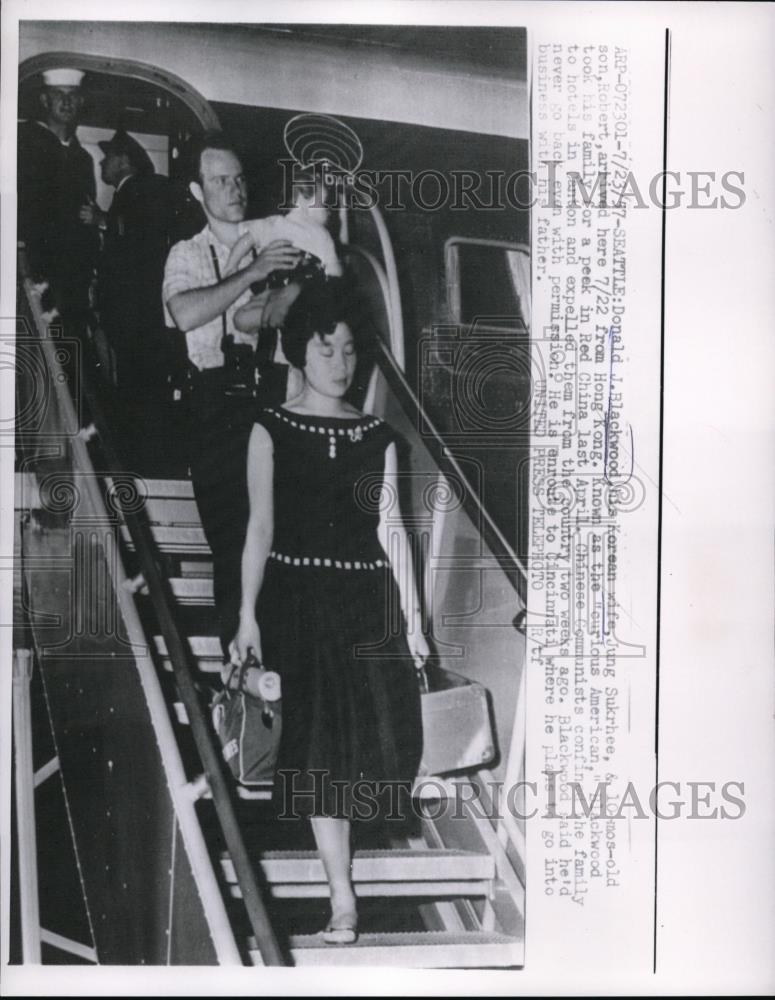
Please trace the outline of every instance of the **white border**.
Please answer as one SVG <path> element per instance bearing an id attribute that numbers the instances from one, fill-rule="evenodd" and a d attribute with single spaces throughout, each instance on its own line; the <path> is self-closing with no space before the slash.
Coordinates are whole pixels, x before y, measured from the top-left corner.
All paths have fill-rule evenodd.
<path id="1" fill-rule="evenodd" d="M 773 581 L 772 561 L 774 305 L 771 292 L 775 261 L 772 214 L 775 82 L 771 46 L 775 17 L 772 5 L 732 4 L 378 3 L 363 5 L 298 2 L 283 8 L 255 3 L 165 3 L 169 20 L 241 19 L 437 23 L 506 23 L 544 29 L 578 19 L 589 32 L 596 20 L 620 19 L 635 43 L 641 25 L 671 27 L 673 44 L 669 167 L 677 169 L 745 169 L 748 201 L 738 212 L 673 212 L 668 219 L 664 488 L 676 505 L 664 507 L 660 774 L 722 780 L 749 773 L 746 820 L 728 824 L 661 824 L 659 925 L 660 963 L 658 976 L 604 983 L 604 973 L 530 965 L 519 973 L 295 970 L 245 970 L 232 976 L 221 969 L 3 969 L 5 993 L 88 994 L 231 995 L 280 994 L 534 994 L 608 992 L 765 993 L 775 986 L 773 895 L 775 891 L 775 830 L 772 638 Z M 0 315 L 13 315 L 14 214 L 7 195 L 14 190 L 13 144 L 17 66 L 15 21 L 18 17 L 116 19 L 160 18 L 160 4 L 138 3 L 118 11 L 101 4 L 7 0 L 2 9 L 2 307 Z M 10 552 L 13 486 L 4 447 L 0 526 L 2 554 Z M 7 418 L 12 404 L 7 372 L 1 372 L 0 417 Z M 10 699 L 3 700 L 2 755 L 8 760 Z M 2 629 L 3 667 L 9 666 L 10 629 Z M 2 588 L 2 621 L 9 621 L 10 587 Z M 1 785 L 7 802 L 9 772 L 4 768 Z M 656 100 L 661 101 L 661 80 L 654 82 Z"/>

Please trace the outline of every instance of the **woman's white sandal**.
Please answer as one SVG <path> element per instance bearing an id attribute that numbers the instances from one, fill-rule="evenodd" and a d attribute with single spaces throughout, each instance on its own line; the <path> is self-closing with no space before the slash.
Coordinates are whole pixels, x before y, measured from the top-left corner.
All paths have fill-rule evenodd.
<path id="1" fill-rule="evenodd" d="M 356 942 L 358 937 L 357 922 L 357 915 L 353 913 L 351 914 L 345 914 L 337 918 L 333 917 L 325 929 L 322 933 L 323 939 L 327 944 L 352 944 Z"/>

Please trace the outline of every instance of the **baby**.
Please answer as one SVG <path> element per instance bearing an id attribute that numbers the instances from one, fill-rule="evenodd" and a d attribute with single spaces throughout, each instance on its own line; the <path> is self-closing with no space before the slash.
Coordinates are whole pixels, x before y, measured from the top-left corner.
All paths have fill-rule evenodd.
<path id="1" fill-rule="evenodd" d="M 329 210 L 325 203 L 323 178 L 319 171 L 310 168 L 300 176 L 294 174 L 293 193 L 293 208 L 285 215 L 275 215 L 242 223 L 243 234 L 232 249 L 225 270 L 226 275 L 252 250 L 261 248 L 276 240 L 290 241 L 300 253 L 299 262 L 293 270 L 271 272 L 260 289 L 253 286 L 257 294 L 234 314 L 234 322 L 237 329 L 245 333 L 273 324 L 265 322 L 265 311 L 273 290 L 284 287 L 293 282 L 299 283 L 318 274 L 328 277 L 341 276 L 342 271 L 333 240 L 326 228 Z"/>
<path id="2" fill-rule="evenodd" d="M 287 363 L 277 331 L 282 325 L 286 312 L 307 280 L 318 277 L 337 277 L 343 274 L 333 240 L 326 228 L 328 209 L 324 199 L 325 187 L 321 171 L 313 167 L 293 175 L 292 209 L 286 214 L 243 222 L 240 226 L 242 234 L 231 250 L 225 269 L 226 276 L 236 268 L 246 255 L 279 240 L 291 242 L 299 252 L 298 262 L 293 269 L 272 271 L 264 281 L 251 286 L 254 296 L 234 313 L 234 326 L 242 333 L 259 333 L 259 354 L 265 354 L 265 360 L 258 365 L 262 375 L 286 399 L 291 399 L 300 391 L 303 381 L 301 373 Z"/>

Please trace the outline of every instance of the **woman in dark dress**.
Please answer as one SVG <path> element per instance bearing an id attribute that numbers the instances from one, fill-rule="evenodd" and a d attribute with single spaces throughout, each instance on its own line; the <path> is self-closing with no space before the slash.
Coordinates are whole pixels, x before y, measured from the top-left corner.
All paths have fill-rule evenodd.
<path id="1" fill-rule="evenodd" d="M 282 678 L 283 726 L 275 792 L 284 815 L 308 815 L 330 885 L 332 916 L 323 936 L 331 943 L 349 943 L 357 937 L 356 903 L 351 880 L 351 820 L 396 811 L 398 799 L 407 794 L 419 766 L 422 747 L 420 700 L 415 665 L 427 657 L 428 648 L 420 627 L 419 605 L 406 535 L 397 507 L 395 436 L 387 424 L 354 408 L 346 399 L 358 359 L 341 280 L 307 286 L 289 312 L 282 335 L 286 358 L 304 373 L 301 393 L 284 405 L 262 411 L 253 430 L 248 455 L 250 517 L 243 556 L 241 624 L 232 646 L 232 659 L 242 661 L 250 649 Z"/>

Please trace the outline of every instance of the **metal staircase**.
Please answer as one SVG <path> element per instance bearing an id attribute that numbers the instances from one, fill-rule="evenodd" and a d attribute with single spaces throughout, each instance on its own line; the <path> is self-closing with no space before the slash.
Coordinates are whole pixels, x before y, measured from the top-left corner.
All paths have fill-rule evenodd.
<path id="1" fill-rule="evenodd" d="M 515 872 L 513 843 L 506 828 L 465 805 L 460 816 L 435 820 L 417 790 L 418 809 L 426 811 L 418 834 L 400 839 L 382 848 L 357 850 L 352 864 L 356 894 L 377 907 L 373 923 L 397 901 L 414 906 L 419 928 L 403 931 L 366 928 L 354 946 L 326 946 L 320 934 L 290 934 L 279 943 L 272 928 L 272 907 L 288 900 L 316 901 L 329 893 L 321 863 L 314 851 L 292 850 L 248 851 L 238 828 L 233 804 L 240 798 L 267 799 L 269 790 L 234 789 L 220 764 L 213 734 L 207 730 L 204 693 L 221 667 L 221 651 L 214 625 L 211 561 L 188 480 L 132 479 L 131 502 L 124 503 L 118 485 L 130 478 L 120 473 L 105 421 L 99 418 L 99 399 L 89 398 L 94 426 L 76 433 L 68 445 L 66 474 L 73 483 L 86 483 L 95 513 L 103 515 L 105 498 L 114 504 L 116 545 L 113 583 L 122 620 L 131 622 L 129 646 L 120 630 L 100 637 L 98 669 L 106 670 L 112 657 L 120 656 L 139 670 L 147 706 L 147 733 L 154 732 L 169 791 L 174 830 L 183 834 L 196 897 L 212 939 L 219 940 L 209 961 L 234 962 L 236 953 L 253 964 L 332 965 L 483 968 L 514 967 L 523 963 L 523 888 Z M 27 610 L 38 656 L 48 677 L 47 697 L 66 699 L 71 688 L 54 684 L 58 660 L 50 654 L 41 620 L 47 609 L 36 591 L 33 557 L 46 555 L 46 467 L 31 450 L 24 464 L 25 489 L 17 494 L 24 554 Z M 44 350 L 52 385 L 57 384 L 57 362 L 37 288 L 26 280 L 22 290 Z M 120 942 L 112 939 L 103 952 L 98 926 L 94 929 L 94 947 L 99 960 L 136 962 L 136 953 L 122 955 Z M 454 796 L 463 784 L 476 788 L 478 775 L 434 781 L 434 797 Z M 60 756 L 64 782 L 77 780 L 78 758 L 63 734 Z M 93 863 L 82 844 L 89 831 L 89 816 L 82 816 L 72 835 L 81 866 Z M 218 818 L 218 836 L 202 850 L 208 834 L 202 819 L 205 799 L 212 799 Z M 98 782 L 92 788 L 95 812 L 109 805 Z M 62 701 L 58 713 L 63 733 L 68 733 L 70 707 Z M 117 853 L 143 852 L 145 845 L 128 841 Z M 175 903 L 176 920 L 186 922 L 186 905 Z M 223 915 L 227 913 L 236 947 L 229 943 Z M 100 882 L 86 873 L 84 894 Z M 77 656 L 98 656 L 80 645 Z M 160 716 L 160 697 L 166 702 L 167 718 Z M 93 698 L 105 697 L 100 686 L 95 683 Z M 79 667 L 74 663 L 67 668 L 77 678 Z M 232 906 L 244 907 L 234 919 Z M 120 701 L 109 710 L 121 712 Z"/>

